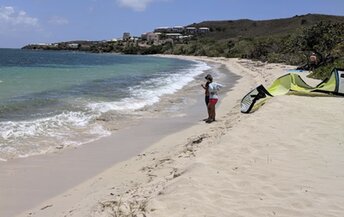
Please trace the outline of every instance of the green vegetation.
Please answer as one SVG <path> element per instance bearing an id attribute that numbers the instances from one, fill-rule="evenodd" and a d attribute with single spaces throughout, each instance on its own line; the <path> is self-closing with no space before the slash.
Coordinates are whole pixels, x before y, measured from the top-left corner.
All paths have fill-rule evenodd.
<path id="1" fill-rule="evenodd" d="M 323 79 L 329 76 L 333 68 L 344 68 L 344 58 L 338 58 L 338 59 L 333 62 L 334 63 L 328 63 L 330 64 L 323 65 L 315 69 L 314 74 L 313 72 L 310 76 L 314 78 L 321 79 Z"/>
<path id="2" fill-rule="evenodd" d="M 190 25 L 194 27 L 208 27 L 211 31 L 206 34 L 196 35 L 190 38 L 175 40 L 169 39 L 162 37 L 160 42 L 155 45 L 151 42 L 137 41 L 95 42 L 82 42 L 78 41 L 74 42 L 80 44 L 77 50 L 92 52 L 112 52 L 128 54 L 164 54 L 187 55 L 205 56 L 214 57 L 223 57 L 246 58 L 268 62 L 283 63 L 300 66 L 302 68 L 307 70 L 309 67 L 308 60 L 311 53 L 315 52 L 318 58 L 318 63 L 316 69 L 310 76 L 322 79 L 326 77 L 333 67 L 340 67 L 344 68 L 344 16 L 338 16 L 321 15 L 313 14 L 307 15 L 297 16 L 290 18 L 260 21 L 245 20 L 227 21 L 208 21 Z M 24 47 L 30 49 L 44 49 L 71 50 L 76 49 L 68 47 L 68 43 L 59 43 L 58 47 L 48 47 L 32 45 Z"/>
<path id="3" fill-rule="evenodd" d="M 230 21 L 220 21 L 204 22 L 200 24 L 194 24 L 194 26 L 209 26 L 211 30 L 210 34 L 195 38 L 187 43 L 177 44 L 171 50 L 166 50 L 173 54 L 215 56 L 246 58 L 268 62 L 283 63 L 300 66 L 304 69 L 309 69 L 308 60 L 311 53 L 315 52 L 318 58 L 318 62 L 316 70 L 311 75 L 311 77 L 323 79 L 330 73 L 333 67 L 344 67 L 344 17 L 317 15 L 307 15 L 303 16 L 297 16 L 292 18 L 266 21 L 252 21 L 248 20 Z"/>
<path id="4" fill-rule="evenodd" d="M 136 47 L 134 52 L 128 52 L 127 49 L 122 50 L 123 53 L 155 54 L 160 53 L 164 54 L 187 55 L 218 57 L 223 57 L 246 58 L 268 62 L 283 63 L 300 66 L 304 69 L 309 69 L 308 60 L 311 53 L 315 52 L 318 58 L 318 65 L 311 77 L 324 79 L 330 72 L 333 67 L 344 67 L 344 17 L 308 14 L 310 15 L 296 16 L 292 18 L 262 21 L 241 20 L 235 21 L 210 21 L 190 25 L 197 27 L 208 26 L 211 32 L 205 35 L 200 35 L 187 40 L 180 41 L 176 41 L 158 45 L 154 45 L 144 48 Z"/>

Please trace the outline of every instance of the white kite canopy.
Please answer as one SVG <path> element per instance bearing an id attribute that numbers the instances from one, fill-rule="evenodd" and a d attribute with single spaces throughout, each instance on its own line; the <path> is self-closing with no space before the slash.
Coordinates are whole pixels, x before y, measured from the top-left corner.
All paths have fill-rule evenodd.
<path id="1" fill-rule="evenodd" d="M 305 95 L 313 95 L 318 92 L 339 95 L 344 96 L 344 69 L 334 68 L 331 73 L 330 76 L 315 87 L 308 85 L 298 74 L 290 73 L 282 76 L 274 81 L 270 87 L 266 88 L 262 85 L 260 85 L 256 88 L 248 93 L 241 101 L 241 113 L 248 113 L 257 109 L 270 97 L 281 95 L 284 95 L 292 93 L 297 93 Z"/>
<path id="2" fill-rule="evenodd" d="M 327 92 L 336 94 L 340 95 L 344 95 L 344 69 L 336 69 L 338 68 L 334 69 L 329 77 L 315 87 L 318 92 Z"/>
<path id="3" fill-rule="evenodd" d="M 339 70 L 341 69 L 337 70 L 338 78 L 339 78 L 338 87 L 338 93 L 343 94 L 344 94 L 344 70 Z"/>

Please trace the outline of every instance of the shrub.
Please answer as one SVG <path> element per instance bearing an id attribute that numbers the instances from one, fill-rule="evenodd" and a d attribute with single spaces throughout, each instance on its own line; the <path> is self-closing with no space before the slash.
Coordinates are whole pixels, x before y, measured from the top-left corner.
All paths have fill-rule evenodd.
<path id="1" fill-rule="evenodd" d="M 344 68 L 344 57 L 343 57 L 336 60 L 332 63 L 324 65 L 316 69 L 315 70 L 314 72 L 309 75 L 309 77 L 319 79 L 324 79 L 331 75 L 330 74 L 333 68 Z"/>

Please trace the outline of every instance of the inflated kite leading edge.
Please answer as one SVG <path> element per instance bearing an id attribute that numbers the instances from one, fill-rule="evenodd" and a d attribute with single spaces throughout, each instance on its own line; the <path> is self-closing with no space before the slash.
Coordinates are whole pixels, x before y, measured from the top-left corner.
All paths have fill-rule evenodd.
<path id="1" fill-rule="evenodd" d="M 274 81 L 270 87 L 266 89 L 263 85 L 260 85 L 256 88 L 243 97 L 241 101 L 241 113 L 248 113 L 257 109 L 270 97 L 292 93 L 297 93 L 307 95 L 311 95 L 317 92 L 339 95 L 344 96 L 344 69 L 335 68 L 327 79 L 324 80 L 315 87 L 308 85 L 298 74 L 290 73 L 282 76 Z"/>

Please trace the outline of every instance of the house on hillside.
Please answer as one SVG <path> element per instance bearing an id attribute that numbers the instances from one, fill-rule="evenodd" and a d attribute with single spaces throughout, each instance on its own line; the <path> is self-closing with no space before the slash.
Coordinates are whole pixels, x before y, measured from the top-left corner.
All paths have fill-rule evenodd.
<path id="1" fill-rule="evenodd" d="M 172 29 L 172 33 L 183 33 L 185 28 L 182 26 L 174 26 Z"/>
<path id="2" fill-rule="evenodd" d="M 182 34 L 180 33 L 167 33 L 166 36 L 167 37 L 165 38 L 172 39 L 176 40 L 181 38 L 182 36 Z"/>
<path id="3" fill-rule="evenodd" d="M 146 41 L 147 39 L 147 34 L 149 33 L 146 32 L 144 33 L 142 33 L 141 36 L 141 40 Z"/>
<path id="4" fill-rule="evenodd" d="M 131 37 L 129 32 L 124 32 L 123 35 L 122 39 L 123 41 L 127 41 L 130 40 Z"/>
<path id="5" fill-rule="evenodd" d="M 211 30 L 207 27 L 202 27 L 198 29 L 198 33 L 203 34 L 209 33 L 210 31 Z"/>
<path id="6" fill-rule="evenodd" d="M 152 42 L 158 42 L 160 38 L 159 35 L 160 37 L 161 33 L 148 32 L 146 33 L 141 34 L 141 39 L 145 41 Z"/>
<path id="7" fill-rule="evenodd" d="M 79 44 L 77 43 L 70 43 L 66 45 L 68 46 L 67 47 L 71 49 L 78 49 L 79 48 Z"/>
<path id="8" fill-rule="evenodd" d="M 153 30 L 155 31 L 153 32 L 158 33 L 156 32 L 164 33 L 168 33 L 172 32 L 172 28 L 170 27 L 159 27 Z"/>
<path id="9" fill-rule="evenodd" d="M 192 34 L 192 35 L 197 33 L 197 28 L 195 27 L 187 27 L 186 26 L 185 31 L 187 34 Z"/>
<path id="10" fill-rule="evenodd" d="M 157 34 L 153 32 L 149 32 L 148 34 L 147 32 L 147 41 L 150 42 L 158 42 L 160 37 L 159 38 L 160 34 Z"/>

